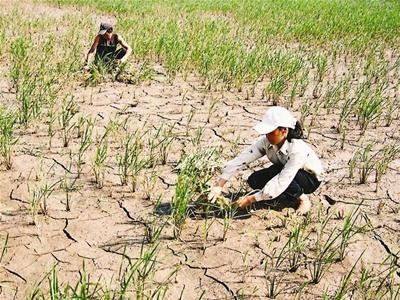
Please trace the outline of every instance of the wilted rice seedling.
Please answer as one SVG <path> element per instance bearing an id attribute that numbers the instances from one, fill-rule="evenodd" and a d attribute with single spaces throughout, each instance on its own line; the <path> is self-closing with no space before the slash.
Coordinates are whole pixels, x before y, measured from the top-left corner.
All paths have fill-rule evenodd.
<path id="1" fill-rule="evenodd" d="M 49 186 L 47 182 L 43 183 L 45 184 L 41 186 L 36 186 L 32 189 L 28 184 L 28 191 L 30 194 L 30 206 L 31 214 L 33 218 L 33 222 L 36 223 L 36 216 L 38 213 L 47 214 L 47 201 L 50 196 L 53 192 L 54 191 L 54 187 L 60 182 L 58 181 Z"/>
<path id="2" fill-rule="evenodd" d="M 143 243 L 142 246 L 139 258 L 134 262 L 130 259 L 128 261 L 128 265 L 121 275 L 120 283 L 120 287 L 116 294 L 122 299 L 124 299 L 129 295 L 131 295 L 130 290 L 136 299 L 151 299 L 158 295 L 163 299 L 163 292 L 165 287 L 159 284 L 156 284 L 153 280 L 157 261 L 157 257 L 159 249 L 159 243 L 155 243 L 146 250 Z M 175 274 L 174 270 L 169 276 L 167 280 Z"/>
<path id="3" fill-rule="evenodd" d="M 68 101 L 68 97 L 65 97 L 63 100 L 61 112 L 59 118 L 60 123 L 62 132 L 63 141 L 63 145 L 64 147 L 68 147 L 71 136 L 72 129 L 74 128 L 74 124 L 70 124 L 73 118 L 78 112 L 78 108 L 74 100 L 73 96 L 72 95 Z"/>
<path id="4" fill-rule="evenodd" d="M 207 117 L 207 123 L 210 123 L 210 120 L 212 116 L 216 111 L 218 107 L 218 102 L 219 102 L 217 98 L 213 97 L 211 97 L 211 98 L 208 110 Z"/>
<path id="5" fill-rule="evenodd" d="M 152 198 L 152 194 L 154 190 L 158 176 L 157 170 L 153 167 L 150 171 L 146 172 L 147 173 L 143 175 L 143 181 L 142 183 L 144 195 L 144 199 L 147 200 L 151 200 Z"/>
<path id="6" fill-rule="evenodd" d="M 95 177 L 95 181 L 99 189 L 103 188 L 104 184 L 105 162 L 107 158 L 108 150 L 108 143 L 107 138 L 103 138 L 100 142 L 96 148 L 96 151 L 94 160 L 93 165 L 93 169 Z"/>
<path id="7" fill-rule="evenodd" d="M 32 46 L 32 42 L 29 38 L 19 37 L 12 41 L 10 46 L 11 62 L 10 76 L 14 87 L 17 92 L 19 91 L 20 87 L 21 81 L 24 80 L 27 74 L 29 56 Z"/>
<path id="8" fill-rule="evenodd" d="M 358 120 L 361 129 L 364 134 L 369 124 L 380 117 L 382 113 L 383 107 L 387 99 L 383 95 L 384 90 L 386 88 L 384 84 L 380 84 L 376 89 L 371 89 L 371 83 L 363 83 L 359 88 L 356 93 L 356 102 L 358 105 Z"/>
<path id="9" fill-rule="evenodd" d="M 338 300 L 345 299 L 346 295 L 350 292 L 349 287 L 349 286 L 351 282 L 351 277 L 353 276 L 355 269 L 356 266 L 359 261 L 364 253 L 364 250 L 360 255 L 356 261 L 353 265 L 350 271 L 346 274 L 341 277 L 341 280 L 338 289 L 335 291 L 334 298 Z"/>
<path id="10" fill-rule="evenodd" d="M 336 255 L 336 251 L 334 247 L 334 242 L 337 238 L 333 236 L 333 231 L 323 246 L 318 249 L 316 257 L 311 260 L 308 264 L 308 269 L 311 276 L 311 283 L 315 284 L 319 283 L 324 275 L 333 263 L 334 263 Z"/>
<path id="11" fill-rule="evenodd" d="M 129 179 L 131 185 L 131 190 L 134 192 L 136 189 L 137 180 L 139 173 L 143 168 L 147 166 L 148 160 L 142 157 L 142 153 L 143 149 L 142 135 L 139 130 L 136 130 L 132 133 L 127 133 L 125 137 L 123 138 L 121 146 L 122 148 L 122 154 L 118 153 L 117 156 L 117 160 L 121 182 L 122 185 L 126 185 Z"/>
<path id="12" fill-rule="evenodd" d="M 225 241 L 227 236 L 228 231 L 233 218 L 236 214 L 238 209 L 237 206 L 233 205 L 230 203 L 227 204 L 229 205 L 224 206 L 222 210 L 223 214 L 223 233 L 222 240 Z"/>
<path id="13" fill-rule="evenodd" d="M 379 152 L 371 153 L 374 145 L 370 143 L 363 148 L 357 150 L 352 158 L 349 162 L 350 179 L 353 174 L 355 166 L 360 170 L 360 184 L 366 183 L 368 176 L 372 173 L 374 169 L 376 164 L 376 159 Z"/>
<path id="14" fill-rule="evenodd" d="M 345 217 L 343 221 L 343 227 L 340 232 L 340 238 L 338 250 L 338 260 L 341 261 L 345 258 L 346 253 L 346 249 L 352 237 L 358 233 L 360 229 L 356 228 L 356 223 L 360 216 L 358 212 L 360 207 L 360 205 L 355 209 L 354 209 L 347 215 Z"/>
<path id="15" fill-rule="evenodd" d="M 147 220 L 144 221 L 145 229 L 145 234 L 146 242 L 151 244 L 152 243 L 156 243 L 159 239 L 163 229 L 166 224 L 166 222 L 161 222 L 156 218 L 152 217 Z"/>
<path id="16" fill-rule="evenodd" d="M 54 101 L 51 101 L 47 110 L 48 124 L 48 128 L 47 132 L 49 137 L 49 149 L 51 149 L 52 145 L 52 140 L 56 133 L 56 131 L 54 127 L 54 123 L 55 123 L 57 119 L 57 115 L 55 109 L 55 105 Z"/>
<path id="17" fill-rule="evenodd" d="M 269 298 L 274 299 L 285 290 L 284 289 L 282 282 L 283 280 L 283 276 L 279 274 L 276 274 L 276 272 L 269 271 L 265 276 L 267 288 L 267 292 L 266 296 Z"/>
<path id="18" fill-rule="evenodd" d="M 82 167 L 84 162 L 84 156 L 86 152 L 92 143 L 92 138 L 94 123 L 91 119 L 86 119 L 83 126 L 82 133 L 80 137 L 80 144 L 78 152 L 77 165 L 77 170 L 78 176 L 79 178 L 82 171 Z"/>
<path id="19" fill-rule="evenodd" d="M 287 80 L 281 74 L 280 76 L 274 77 L 271 81 L 266 90 L 266 92 L 271 94 L 272 95 L 272 99 L 273 105 L 276 105 L 281 104 L 281 96 L 283 93 L 287 88 Z"/>
<path id="20" fill-rule="evenodd" d="M 295 272 L 301 264 L 302 257 L 304 256 L 304 250 L 307 244 L 307 240 L 310 233 L 307 234 L 305 230 L 306 228 L 306 222 L 301 222 L 303 223 L 298 224 L 289 232 L 289 236 L 288 240 L 285 245 L 280 252 L 276 261 L 276 266 L 278 267 L 285 261 L 287 261 L 290 272 Z"/>
<path id="21" fill-rule="evenodd" d="M 342 133 L 344 137 L 347 129 L 346 122 L 348 122 L 348 119 L 351 114 L 351 113 L 356 102 L 355 101 L 353 98 L 348 98 L 343 105 L 341 110 L 340 113 L 337 128 L 338 133 Z M 344 143 L 344 139 L 341 141 L 343 141 L 342 144 Z"/>
<path id="22" fill-rule="evenodd" d="M 214 148 L 203 150 L 201 149 L 194 153 L 186 156 L 182 159 L 179 165 L 179 171 L 177 183 L 175 190 L 175 195 L 172 202 L 172 215 L 174 227 L 174 237 L 179 238 L 188 213 L 188 205 L 196 194 L 201 195 L 207 190 L 208 183 L 212 176 L 213 172 L 217 166 L 219 157 L 219 152 Z"/>
<path id="23" fill-rule="evenodd" d="M 167 128 L 163 127 L 161 130 L 160 139 L 158 143 L 158 149 L 160 153 L 160 162 L 163 166 L 167 163 L 168 157 L 172 144 L 172 143 L 176 138 L 175 134 L 173 132 L 174 126 L 175 128 L 175 122 L 171 127 Z"/>
<path id="24" fill-rule="evenodd" d="M 337 249 L 336 242 L 340 235 L 336 234 L 336 230 L 331 230 L 327 237 L 324 239 L 324 231 L 328 223 L 331 218 L 331 215 L 327 215 L 324 219 L 320 220 L 317 224 L 319 226 L 316 231 L 317 236 L 316 245 L 316 252 L 314 258 L 307 262 L 307 267 L 309 271 L 311 278 L 311 283 L 315 284 L 319 283 L 324 275 L 331 266 L 336 260 Z M 322 240 L 325 239 L 325 241 Z"/>
<path id="25" fill-rule="evenodd" d="M 377 185 L 376 186 L 376 190 L 378 191 L 379 184 L 381 180 L 383 175 L 386 174 L 387 171 L 389 167 L 389 164 L 399 157 L 400 151 L 400 146 L 399 146 L 395 144 L 391 144 L 384 146 L 379 152 L 379 159 L 377 159 L 375 169 L 376 167 L 376 172 L 375 181 Z"/>

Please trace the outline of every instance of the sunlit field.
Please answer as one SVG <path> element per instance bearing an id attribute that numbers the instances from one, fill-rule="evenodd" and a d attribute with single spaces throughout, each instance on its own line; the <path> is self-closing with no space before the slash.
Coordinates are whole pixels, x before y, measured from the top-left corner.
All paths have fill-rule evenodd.
<path id="1" fill-rule="evenodd" d="M 396 1 L 297 0 L 251 1 L 157 1 L 34 0 L 0 1 L 0 131 L 0 299 L 380 299 L 400 299 L 400 186 L 399 100 L 400 72 L 400 3 Z M 286 106 L 302 123 L 306 140 L 321 158 L 326 171 L 326 182 L 310 197 L 314 206 L 306 217 L 295 213 L 295 205 L 283 201 L 261 202 L 241 211 L 229 202 L 249 192 L 246 179 L 251 172 L 269 164 L 266 159 L 256 162 L 231 182 L 229 198 L 213 203 L 207 202 L 207 195 L 222 166 L 256 138 L 257 134 L 252 128 L 272 105 Z M 101 21 L 113 22 L 115 31 L 124 38 L 133 50 L 127 62 L 114 69 L 105 64 L 91 65 L 90 71 L 83 71 L 84 58 L 97 33 Z"/>

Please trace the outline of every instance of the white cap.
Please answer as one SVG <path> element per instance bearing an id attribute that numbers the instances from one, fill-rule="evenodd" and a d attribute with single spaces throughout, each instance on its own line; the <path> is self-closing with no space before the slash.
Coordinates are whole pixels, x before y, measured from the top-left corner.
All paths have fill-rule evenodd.
<path id="1" fill-rule="evenodd" d="M 263 117 L 262 121 L 254 126 L 254 128 L 260 135 L 267 134 L 275 130 L 276 128 L 281 127 L 290 128 L 294 129 L 297 121 L 287 109 L 283 107 L 275 106 L 267 110 Z"/>

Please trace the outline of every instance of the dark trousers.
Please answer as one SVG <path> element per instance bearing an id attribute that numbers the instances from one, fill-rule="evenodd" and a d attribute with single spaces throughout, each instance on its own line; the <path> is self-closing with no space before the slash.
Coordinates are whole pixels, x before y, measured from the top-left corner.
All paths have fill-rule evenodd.
<path id="1" fill-rule="evenodd" d="M 296 200 L 300 195 L 305 194 L 309 194 L 315 191 L 319 187 L 321 182 L 313 175 L 301 169 L 297 173 L 295 177 L 284 192 L 278 197 L 284 197 L 288 200 Z M 269 167 L 255 172 L 247 179 L 249 186 L 253 189 L 262 189 L 266 184 L 269 181 L 278 174 L 279 174 L 284 167 L 281 165 L 273 165 Z"/>
<path id="2" fill-rule="evenodd" d="M 125 55 L 127 51 L 123 48 L 119 48 L 114 52 L 106 54 L 104 54 L 96 53 L 95 57 L 95 61 L 99 61 L 99 60 L 107 63 L 111 62 L 115 60 L 119 60 L 123 58 Z"/>

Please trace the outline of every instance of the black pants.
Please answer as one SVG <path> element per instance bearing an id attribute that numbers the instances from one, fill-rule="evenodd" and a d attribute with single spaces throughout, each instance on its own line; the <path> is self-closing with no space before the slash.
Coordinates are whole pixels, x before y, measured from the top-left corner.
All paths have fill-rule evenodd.
<path id="1" fill-rule="evenodd" d="M 286 190 L 282 194 L 278 196 L 279 198 L 283 196 L 288 200 L 296 200 L 300 195 L 305 194 L 309 194 L 315 191 L 319 187 L 321 182 L 313 175 L 301 169 L 297 173 L 295 177 Z M 254 172 L 247 180 L 249 185 L 252 189 L 262 189 L 266 184 L 269 181 L 278 174 L 279 174 L 284 167 L 281 165 L 273 165 L 267 168 Z"/>
<path id="2" fill-rule="evenodd" d="M 99 60 L 104 62 L 109 63 L 115 60 L 119 60 L 123 58 L 125 55 L 127 51 L 123 48 L 120 48 L 115 51 L 116 52 L 100 55 L 96 53 L 95 57 L 95 61 L 99 61 Z"/>

